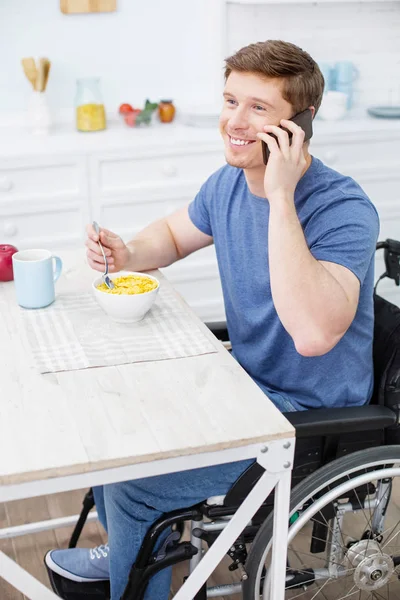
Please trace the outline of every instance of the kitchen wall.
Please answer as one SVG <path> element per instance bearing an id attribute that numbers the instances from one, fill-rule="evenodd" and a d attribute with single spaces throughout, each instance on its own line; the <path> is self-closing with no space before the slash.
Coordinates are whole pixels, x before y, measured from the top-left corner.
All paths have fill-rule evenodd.
<path id="1" fill-rule="evenodd" d="M 373 103 L 400 102 L 400 2 L 307 4 L 251 6 L 227 5 L 227 36 L 225 41 L 220 20 L 220 0 L 152 0 L 118 0 L 118 12 L 90 15 L 62 15 L 58 0 L 0 0 L 0 120 L 20 113 L 25 109 L 30 90 L 19 61 L 24 56 L 48 56 L 53 63 L 48 90 L 49 101 L 54 112 L 72 116 L 76 77 L 88 75 L 101 76 L 104 99 L 108 110 L 113 112 L 123 100 L 140 105 L 147 96 L 153 100 L 170 95 L 180 107 L 196 104 L 215 104 L 220 92 L 223 56 L 248 43 L 269 38 L 282 38 L 296 43 L 305 48 L 318 60 L 354 60 L 362 75 L 356 85 L 356 101 L 364 106 Z"/>
<path id="2" fill-rule="evenodd" d="M 228 50 L 231 52 L 249 43 L 269 38 L 290 41 L 307 50 L 317 62 L 321 61 L 334 62 L 340 60 L 352 60 L 360 71 L 360 77 L 355 83 L 354 103 L 364 107 L 372 104 L 387 103 L 400 104 L 400 2 L 390 2 L 363 3 L 357 2 L 346 3 L 334 2 L 326 4 L 280 5 L 245 6 L 241 5 L 231 5 L 228 12 Z"/>
<path id="3" fill-rule="evenodd" d="M 118 11 L 111 13 L 80 15 L 65 15 L 60 12 L 58 0 L 0 0 L 0 115 L 17 113 L 25 109 L 31 86 L 24 76 L 20 61 L 25 56 L 47 56 L 52 62 L 48 91 L 48 97 L 54 111 L 65 109 L 69 111 L 74 99 L 76 77 L 101 75 L 104 100 L 109 110 L 115 110 L 123 100 L 140 105 L 148 97 L 154 101 L 170 96 L 180 104 L 194 104 L 207 100 L 215 69 L 215 59 L 205 43 L 205 31 L 213 37 L 213 22 L 209 20 L 212 11 L 207 10 L 207 3 L 213 0 L 198 2 L 191 0 L 118 0 Z"/>

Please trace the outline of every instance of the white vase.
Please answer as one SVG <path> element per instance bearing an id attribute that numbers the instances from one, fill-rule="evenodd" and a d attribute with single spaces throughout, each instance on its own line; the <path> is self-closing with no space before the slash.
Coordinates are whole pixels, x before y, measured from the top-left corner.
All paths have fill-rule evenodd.
<path id="1" fill-rule="evenodd" d="M 52 125 L 50 112 L 45 92 L 34 91 L 31 96 L 28 107 L 28 127 L 33 134 L 38 135 L 47 135 L 50 131 L 51 125 Z"/>

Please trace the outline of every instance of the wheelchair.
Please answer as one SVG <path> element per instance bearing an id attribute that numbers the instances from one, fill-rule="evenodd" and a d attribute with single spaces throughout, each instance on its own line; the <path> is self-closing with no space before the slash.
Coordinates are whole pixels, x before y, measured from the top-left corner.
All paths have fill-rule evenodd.
<path id="1" fill-rule="evenodd" d="M 285 597 L 312 600 L 353 598 L 357 600 L 400 598 L 400 309 L 376 294 L 376 285 L 374 295 L 375 326 L 373 350 L 375 385 L 371 402 L 360 407 L 319 409 L 284 414 L 296 429 L 296 450 L 293 470 L 289 526 Z M 189 573 L 194 569 L 262 474 L 264 469 L 255 462 L 241 476 L 225 496 L 211 498 L 200 504 L 163 515 L 148 531 L 130 575 L 122 600 L 143 600 L 149 579 L 159 571 L 183 561 L 189 561 Z M 205 585 L 193 600 L 240 595 L 245 600 L 269 600 L 268 587 L 273 525 L 273 494 L 267 499 L 228 552 L 231 563 L 227 569 L 237 574 L 229 583 L 212 586 Z M 68 581 L 49 571 L 53 591 L 67 600 L 104 600 L 109 598 L 109 583 L 105 582 L 80 584 Z M 378 281 L 387 276 L 400 285 L 400 242 L 388 240 L 377 243 L 377 250 L 383 249 L 386 270 Z M 84 498 L 82 511 L 68 546 L 75 547 L 89 512 L 94 505 L 93 495 L 91 489 Z M 224 322 L 208 326 L 223 343 L 230 339 Z M 190 541 L 182 541 L 185 522 L 190 524 Z M 162 546 L 156 542 L 168 532 Z"/>

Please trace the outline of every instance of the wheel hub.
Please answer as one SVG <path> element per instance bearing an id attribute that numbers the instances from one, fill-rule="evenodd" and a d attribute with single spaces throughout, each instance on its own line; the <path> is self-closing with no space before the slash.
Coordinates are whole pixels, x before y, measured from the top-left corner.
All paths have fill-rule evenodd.
<path id="1" fill-rule="evenodd" d="M 390 580 L 394 572 L 395 568 L 392 558 L 388 555 L 383 553 L 378 542 L 374 540 L 361 540 L 350 548 L 347 554 L 347 558 L 349 562 L 349 567 L 355 569 L 353 576 L 354 582 L 358 589 L 371 592 L 380 588 L 387 584 Z"/>

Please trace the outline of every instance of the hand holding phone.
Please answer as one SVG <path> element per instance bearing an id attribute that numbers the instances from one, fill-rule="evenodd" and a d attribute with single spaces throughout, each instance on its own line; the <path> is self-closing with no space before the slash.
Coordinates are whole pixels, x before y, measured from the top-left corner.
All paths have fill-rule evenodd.
<path id="1" fill-rule="evenodd" d="M 307 109 L 297 114 L 290 120 L 297 125 L 302 128 L 305 133 L 304 142 L 308 141 L 312 137 L 313 133 L 312 122 L 312 112 L 308 107 Z M 267 144 L 262 140 L 262 145 L 263 161 L 265 165 L 267 165 L 270 153 L 269 149 Z M 293 134 L 287 129 L 281 126 L 278 126 L 282 129 L 288 133 L 289 139 L 289 145 L 291 145 Z M 278 138 L 273 134 L 269 133 L 277 142 L 279 146 Z"/>

